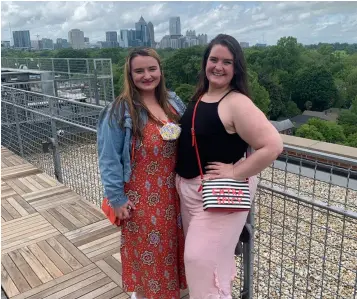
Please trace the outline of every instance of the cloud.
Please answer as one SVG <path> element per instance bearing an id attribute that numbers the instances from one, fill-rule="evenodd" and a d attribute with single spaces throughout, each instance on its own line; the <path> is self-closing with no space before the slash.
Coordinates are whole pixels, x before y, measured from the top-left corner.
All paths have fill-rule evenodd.
<path id="1" fill-rule="evenodd" d="M 28 2 L 6 1 L 1 3 L 1 28 L 2 40 L 10 40 L 9 22 L 12 30 L 29 30 L 33 40 L 38 33 L 41 38 L 67 38 L 69 30 L 75 28 L 82 29 L 91 42 L 105 40 L 105 31 L 119 31 L 123 29 L 135 28 L 135 24 L 142 16 L 147 22 L 151 21 L 154 26 L 156 41 L 160 41 L 163 36 L 169 33 L 169 18 L 173 16 L 180 16 L 182 33 L 185 34 L 186 30 L 196 30 L 196 33 L 207 33 L 209 40 L 220 33 L 231 34 L 240 41 L 245 41 L 254 44 L 259 41 L 274 45 L 281 36 L 292 36 L 297 37 L 298 41 L 307 44 L 322 42 L 357 42 L 357 2 L 211 2 L 97 2 L 93 1 L 71 2 L 67 1 Z"/>

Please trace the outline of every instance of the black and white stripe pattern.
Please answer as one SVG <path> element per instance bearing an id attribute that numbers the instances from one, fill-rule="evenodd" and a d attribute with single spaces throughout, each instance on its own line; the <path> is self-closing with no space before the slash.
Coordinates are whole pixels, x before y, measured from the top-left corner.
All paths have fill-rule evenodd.
<path id="1" fill-rule="evenodd" d="M 203 202 L 203 209 L 205 210 L 209 208 L 239 209 L 251 209 L 251 204 L 249 186 L 249 181 L 239 181 L 231 179 L 216 179 L 212 180 L 204 181 L 203 186 L 202 192 Z"/>

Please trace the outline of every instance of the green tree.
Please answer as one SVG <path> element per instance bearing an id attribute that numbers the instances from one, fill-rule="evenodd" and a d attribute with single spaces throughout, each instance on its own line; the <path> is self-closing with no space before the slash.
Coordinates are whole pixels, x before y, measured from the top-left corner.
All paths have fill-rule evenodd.
<path id="1" fill-rule="evenodd" d="M 353 133 L 355 134 L 351 134 L 350 137 L 349 135 L 346 141 L 346 145 L 353 147 L 356 147 L 357 149 L 357 133 Z"/>
<path id="2" fill-rule="evenodd" d="M 292 101 L 288 101 L 283 107 L 282 111 L 282 115 L 288 118 L 292 118 L 293 117 L 301 114 L 301 110 L 297 107 L 296 103 Z"/>
<path id="3" fill-rule="evenodd" d="M 349 111 L 342 111 L 339 116 L 337 122 L 337 123 L 343 127 L 344 131 L 344 132 L 348 137 L 353 134 L 357 133 L 357 114 L 352 112 L 353 111 L 347 110 Z"/>
<path id="4" fill-rule="evenodd" d="M 336 143 L 343 144 L 346 140 L 346 138 L 344 132 L 343 127 L 335 123 L 323 120 L 316 118 L 312 118 L 308 121 L 307 125 L 314 126 L 323 136 L 326 141 L 332 143 Z"/>
<path id="5" fill-rule="evenodd" d="M 267 90 L 262 86 L 259 84 L 257 74 L 251 71 L 249 73 L 248 71 L 249 81 L 249 86 L 251 91 L 252 99 L 256 106 L 266 114 L 264 115 L 268 115 L 270 102 L 269 94 Z"/>
<path id="6" fill-rule="evenodd" d="M 296 136 L 304 138 L 322 141 L 325 141 L 325 139 L 323 135 L 318 130 L 315 126 L 307 124 L 304 124 L 298 128 L 296 132 Z"/>
<path id="7" fill-rule="evenodd" d="M 187 104 L 192 97 L 195 91 L 195 86 L 187 84 L 183 84 L 179 85 L 175 90 L 176 94 L 180 97 L 185 104 Z"/>
<path id="8" fill-rule="evenodd" d="M 323 67 L 312 65 L 314 66 L 309 66 L 298 72 L 294 81 L 295 82 L 292 94 L 292 100 L 297 104 L 300 109 L 304 109 L 304 104 L 308 101 L 312 101 L 312 110 L 322 111 L 330 107 L 335 102 L 337 95 L 337 90 L 332 75 Z"/>

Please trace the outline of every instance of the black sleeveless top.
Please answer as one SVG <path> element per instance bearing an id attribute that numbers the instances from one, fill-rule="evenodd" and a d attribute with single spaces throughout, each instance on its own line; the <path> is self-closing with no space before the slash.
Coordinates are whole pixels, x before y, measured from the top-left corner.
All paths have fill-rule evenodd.
<path id="1" fill-rule="evenodd" d="M 195 130 L 197 143 L 203 172 L 205 174 L 205 167 L 210 162 L 235 163 L 243 157 L 247 149 L 248 145 L 237 133 L 228 134 L 218 114 L 218 106 L 225 96 L 217 102 L 213 103 L 208 103 L 200 101 L 197 108 L 195 122 Z M 180 121 L 182 131 L 178 143 L 178 152 L 176 170 L 177 174 L 184 178 L 189 179 L 196 177 L 200 174 L 195 149 L 192 145 L 192 138 L 191 131 L 193 111 L 196 103 L 191 101 L 188 106 Z"/>

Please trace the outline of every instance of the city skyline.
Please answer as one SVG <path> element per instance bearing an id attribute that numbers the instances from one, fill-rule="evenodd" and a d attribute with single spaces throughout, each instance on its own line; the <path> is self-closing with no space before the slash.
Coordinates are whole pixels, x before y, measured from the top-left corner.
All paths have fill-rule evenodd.
<path id="1" fill-rule="evenodd" d="M 30 30 L 32 36 L 39 34 L 41 38 L 68 38 L 68 31 L 74 28 L 80 28 L 92 43 L 105 40 L 105 31 L 115 31 L 119 33 L 121 29 L 134 29 L 135 22 L 142 16 L 153 23 L 155 34 L 155 41 L 159 42 L 164 36 L 169 34 L 169 19 L 178 15 L 181 19 L 181 30 L 182 34 L 188 30 L 194 30 L 201 33 L 207 33 L 209 40 L 219 33 L 231 34 L 241 42 L 275 44 L 278 39 L 283 36 L 295 36 L 302 44 L 311 44 L 321 42 L 342 42 L 357 43 L 357 2 L 351 2 L 198 2 L 46 2 L 36 5 L 36 2 L 2 2 L 2 32 L 1 40 L 11 40 L 9 24 L 10 22 L 12 31 L 25 30 Z M 101 18 L 104 14 L 106 23 Z"/>

